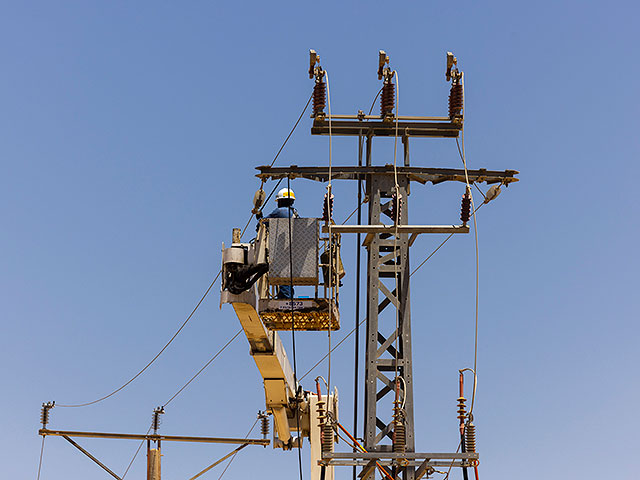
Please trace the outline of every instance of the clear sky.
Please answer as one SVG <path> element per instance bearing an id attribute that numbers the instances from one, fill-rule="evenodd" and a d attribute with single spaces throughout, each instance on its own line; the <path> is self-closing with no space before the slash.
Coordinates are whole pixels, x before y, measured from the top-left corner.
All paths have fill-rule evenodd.
<path id="1" fill-rule="evenodd" d="M 126 2 L 66 1 L 62 2 L 4 2 L 0 19 L 0 220 L 0 314 L 4 328 L 0 341 L 1 478 L 35 478 L 40 447 L 39 412 L 42 401 L 73 403 L 93 400 L 119 386 L 151 359 L 185 319 L 220 268 L 220 245 L 247 221 L 257 183 L 254 167 L 270 162 L 308 98 L 313 84 L 307 77 L 309 48 L 317 49 L 330 76 L 332 111 L 345 114 L 369 107 L 380 85 L 376 75 L 378 49 L 386 49 L 400 78 L 400 114 L 441 115 L 446 113 L 445 51 L 454 51 L 466 78 L 466 144 L 469 168 L 518 169 L 520 180 L 478 213 L 480 248 L 480 320 L 476 419 L 482 478 L 633 478 L 638 422 L 634 409 L 638 394 L 638 206 L 635 183 L 638 171 L 638 6 L 634 1 L 452 2 L 434 1 L 364 2 Z M 473 363 L 474 265 L 473 235 L 452 238 L 412 279 L 417 445 L 419 451 L 455 451 L 457 370 Z M 91 407 L 53 410 L 50 428 L 104 431 L 145 432 L 154 407 L 162 404 L 240 328 L 230 306 L 220 308 L 217 284 L 186 328 L 149 371 L 115 397 Z M 240 337 L 167 408 L 162 433 L 244 437 L 264 403 L 263 387 L 244 338 Z M 417 224 L 456 223 L 463 184 L 412 187 L 410 221 Z M 250 446 L 239 455 L 224 478 L 297 478 L 296 454 Z M 109 478 L 59 437 L 47 438 L 41 479 Z M 228 451 L 228 446 L 164 445 L 164 478 L 188 478 Z M 310 135 L 310 121 L 306 116 L 276 165 L 328 165 L 328 140 Z M 332 377 L 341 394 L 341 419 L 352 425 L 353 345 L 349 340 L 335 353 Z M 416 139 L 411 150 L 413 165 L 460 168 L 454 141 Z M 84 439 L 83 444 L 120 474 L 137 448 L 134 442 Z M 354 238 L 345 238 L 345 287 L 342 292 L 342 336 L 354 326 Z M 328 350 L 326 334 L 299 334 L 298 369 L 304 372 Z M 293 183 L 301 215 L 319 215 L 325 185 L 299 180 Z M 336 217 L 340 222 L 355 206 L 355 185 L 336 182 Z M 342 138 L 334 140 L 334 165 L 352 165 L 356 160 L 356 140 Z M 412 265 L 417 265 L 441 240 L 422 237 L 412 248 Z M 374 164 L 393 162 L 392 140 L 375 142 Z M 145 462 L 141 456 L 126 478 L 144 478 Z M 303 468 L 308 479 L 308 453 L 305 449 Z M 310 390 L 315 371 L 303 383 Z M 337 478 L 352 478 L 347 468 Z"/>

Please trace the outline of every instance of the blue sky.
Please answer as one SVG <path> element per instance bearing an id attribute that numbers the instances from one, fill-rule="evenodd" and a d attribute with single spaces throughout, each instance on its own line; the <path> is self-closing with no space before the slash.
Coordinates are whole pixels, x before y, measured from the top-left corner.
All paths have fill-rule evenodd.
<path id="1" fill-rule="evenodd" d="M 635 196 L 638 152 L 638 6 L 633 2 L 256 2 L 4 2 L 0 19 L 0 147 L 1 177 L 0 295 L 3 434 L 0 449 L 8 454 L 0 469 L 5 478 L 35 478 L 39 451 L 38 422 L 41 402 L 75 403 L 92 400 L 115 389 L 151 359 L 187 316 L 219 269 L 221 243 L 230 241 L 231 228 L 246 224 L 257 183 L 254 166 L 270 163 L 313 88 L 307 74 L 309 48 L 317 49 L 330 76 L 332 110 L 339 114 L 368 108 L 380 85 L 376 75 L 378 49 L 386 49 L 399 76 L 400 114 L 441 115 L 446 112 L 448 86 L 444 79 L 445 51 L 454 51 L 466 78 L 466 145 L 469 168 L 519 169 L 521 180 L 478 213 L 480 248 L 480 321 L 476 418 L 482 475 L 486 478 L 595 477 L 633 478 L 629 450 L 638 425 L 631 407 L 640 390 L 634 368 L 638 358 L 638 202 Z M 418 451 L 455 451 L 457 370 L 473 363 L 474 265 L 473 235 L 453 238 L 411 279 Z M 118 395 L 94 407 L 53 410 L 51 428 L 105 431 L 144 432 L 154 407 L 163 403 L 240 328 L 229 305 L 220 310 L 217 285 L 180 336 L 145 374 Z M 264 405 L 262 386 L 245 339 L 240 338 L 166 409 L 163 433 L 243 437 Z M 409 217 L 416 224 L 456 222 L 463 185 L 414 186 Z M 297 476 L 297 458 L 291 453 L 253 447 L 242 452 L 224 478 Z M 47 439 L 41 479 L 102 478 L 100 470 L 60 438 Z M 187 478 L 227 452 L 226 446 L 167 445 L 162 470 L 167 478 Z M 304 118 L 276 165 L 327 165 L 328 139 L 310 136 L 310 119 Z M 454 141 L 417 139 L 410 145 L 413 165 L 460 168 Z M 342 418 L 351 426 L 353 389 L 353 344 L 348 342 L 333 356 L 342 367 L 331 373 L 340 392 Z M 81 443 L 121 474 L 136 447 L 134 443 L 89 439 Z M 354 325 L 353 251 L 355 239 L 345 239 L 346 276 L 341 305 L 344 334 Z M 300 334 L 298 368 L 306 372 L 327 349 L 326 334 Z M 294 181 L 300 214 L 319 215 L 325 185 Z M 336 184 L 336 218 L 344 218 L 356 206 L 354 185 Z M 356 162 L 354 139 L 335 139 L 333 164 L 346 166 Z M 412 263 L 417 266 L 440 241 L 422 237 L 412 249 Z M 393 141 L 381 140 L 375 143 L 374 164 L 393 162 Z M 143 478 L 145 465 L 140 458 L 127 478 Z M 308 449 L 302 466 L 308 477 Z"/>

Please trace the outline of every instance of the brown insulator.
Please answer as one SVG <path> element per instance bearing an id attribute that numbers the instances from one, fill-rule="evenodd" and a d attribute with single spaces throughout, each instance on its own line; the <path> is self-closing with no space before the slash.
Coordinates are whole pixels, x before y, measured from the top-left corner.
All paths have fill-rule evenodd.
<path id="1" fill-rule="evenodd" d="M 449 98 L 449 118 L 452 119 L 461 116 L 464 101 L 463 96 L 463 88 L 462 84 L 458 81 L 453 81 L 451 88 Z"/>
<path id="2" fill-rule="evenodd" d="M 471 422 L 467 422 L 465 426 L 465 442 L 466 452 L 471 453 L 476 453 L 476 429 L 475 425 Z"/>
<path id="3" fill-rule="evenodd" d="M 48 402 L 42 404 L 41 417 L 41 421 L 42 425 L 45 430 L 48 423 L 49 423 L 49 419 L 50 409 L 54 407 L 55 403 L 56 402 Z"/>
<path id="4" fill-rule="evenodd" d="M 381 97 L 381 116 L 383 117 L 393 115 L 393 111 L 395 104 L 395 84 L 389 82 L 385 82 L 382 88 Z"/>
<path id="5" fill-rule="evenodd" d="M 461 208 L 461 213 L 460 218 L 464 225 L 469 221 L 471 212 L 471 195 L 468 190 L 462 197 Z"/>
<path id="6" fill-rule="evenodd" d="M 320 114 L 324 114 L 324 110 L 326 103 L 326 83 L 321 80 L 315 82 L 313 93 L 313 115 L 317 116 Z"/>
<path id="7" fill-rule="evenodd" d="M 323 207 L 322 220 L 326 222 L 330 221 L 333 215 L 334 194 L 329 195 L 325 194 L 323 203 Z"/>
<path id="8" fill-rule="evenodd" d="M 260 414 L 261 426 L 261 432 L 263 436 L 264 439 L 268 438 L 270 431 L 270 427 L 268 415 L 266 413 Z"/>
<path id="9" fill-rule="evenodd" d="M 322 425 L 322 441 L 321 445 L 322 453 L 332 453 L 333 451 L 334 439 L 334 435 L 333 428 L 331 424 L 327 422 Z"/>
<path id="10" fill-rule="evenodd" d="M 397 405 L 394 409 L 394 419 L 393 442 L 393 453 L 406 453 L 406 429 L 405 422 L 404 413 L 399 405 L 398 407 L 399 402 L 393 402 Z"/>

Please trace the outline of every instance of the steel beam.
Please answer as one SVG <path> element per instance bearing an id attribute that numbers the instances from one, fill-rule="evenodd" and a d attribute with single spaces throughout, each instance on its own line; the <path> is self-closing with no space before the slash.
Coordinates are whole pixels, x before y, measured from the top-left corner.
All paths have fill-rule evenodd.
<path id="1" fill-rule="evenodd" d="M 151 434 L 128 434 L 116 433 L 94 432 L 70 431 L 60 431 L 44 429 L 40 429 L 39 434 L 45 436 L 49 435 L 56 436 L 115 439 L 141 440 L 162 441 L 192 442 L 197 443 L 239 444 L 260 445 L 267 446 L 271 441 L 267 439 L 253 439 L 231 438 L 184 436 L 175 436 Z"/>
<path id="2" fill-rule="evenodd" d="M 462 123 L 455 123 L 448 121 L 443 122 L 423 121 L 414 121 L 398 120 L 397 125 L 395 121 L 376 121 L 372 120 L 364 122 L 359 120 L 337 119 L 332 116 L 331 127 L 331 135 L 346 136 L 358 136 L 363 133 L 366 135 L 391 137 L 404 135 L 414 137 L 451 138 L 457 138 L 462 127 Z M 329 124 L 328 117 L 323 118 L 316 118 L 311 129 L 311 133 L 317 135 L 329 135 Z"/>
<path id="3" fill-rule="evenodd" d="M 392 225 L 376 224 L 378 225 L 332 225 L 330 230 L 334 233 L 358 233 L 373 234 L 378 233 L 395 234 L 396 232 L 399 234 L 423 234 L 469 233 L 469 227 L 465 225 Z M 326 225 L 322 227 L 322 233 L 328 233 L 330 229 Z"/>
<path id="4" fill-rule="evenodd" d="M 416 181 L 422 184 L 429 182 L 437 184 L 447 181 L 466 182 L 464 169 L 435 168 L 402 166 L 397 166 L 395 170 L 392 164 L 381 166 L 331 166 L 331 180 L 363 180 L 372 175 L 387 175 L 394 176 L 394 171 L 399 176 L 406 176 L 411 181 Z M 329 167 L 301 167 L 294 165 L 287 167 L 280 167 L 260 166 L 255 168 L 261 172 L 255 175 L 262 180 L 288 178 L 302 178 L 326 183 L 329 179 Z M 509 184 L 520 180 L 514 176 L 520 173 L 515 170 L 496 171 L 484 169 L 467 170 L 470 183 L 485 183 L 489 184 L 500 183 Z M 371 160 L 370 137 L 367 137 L 367 163 Z"/>
<path id="5" fill-rule="evenodd" d="M 121 478 L 86 450 L 66 435 L 61 436 L 70 443 L 76 448 L 84 454 L 108 473 L 113 477 L 118 480 L 122 480 Z"/>

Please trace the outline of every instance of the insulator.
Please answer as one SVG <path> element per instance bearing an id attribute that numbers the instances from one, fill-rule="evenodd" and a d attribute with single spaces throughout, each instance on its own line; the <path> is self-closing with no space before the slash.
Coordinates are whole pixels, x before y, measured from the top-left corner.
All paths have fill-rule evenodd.
<path id="1" fill-rule="evenodd" d="M 162 407 L 158 407 L 154 410 L 152 418 L 152 428 L 156 433 L 161 423 L 160 415 L 165 413 L 164 412 L 164 408 Z"/>
<path id="2" fill-rule="evenodd" d="M 323 203 L 322 220 L 328 223 L 333 216 L 334 195 L 332 193 L 328 199 L 328 193 L 326 193 L 324 197 Z"/>
<path id="3" fill-rule="evenodd" d="M 463 108 L 464 100 L 463 86 L 458 80 L 454 80 L 451 87 L 449 98 L 449 118 L 453 119 L 457 116 L 461 116 L 461 112 Z"/>
<path id="4" fill-rule="evenodd" d="M 392 196 L 390 208 L 390 213 L 392 219 L 396 225 L 401 223 L 402 215 L 402 211 L 403 199 L 401 194 L 396 191 Z"/>
<path id="5" fill-rule="evenodd" d="M 47 428 L 46 427 L 49 422 L 50 410 L 55 404 L 55 402 L 48 402 L 42 404 L 41 415 L 41 421 L 43 428 Z"/>
<path id="6" fill-rule="evenodd" d="M 268 438 L 270 431 L 270 425 L 268 416 L 264 413 L 261 417 L 261 432 L 263 436 L 264 439 Z"/>
<path id="7" fill-rule="evenodd" d="M 406 433 L 405 418 L 404 413 L 399 406 L 399 402 L 396 401 L 396 407 L 394 407 L 394 419 L 393 442 L 393 452 L 398 453 L 405 453 L 406 449 Z"/>
<path id="8" fill-rule="evenodd" d="M 334 434 L 332 425 L 329 423 L 324 423 L 322 426 L 322 453 L 332 453 L 334 444 Z"/>
<path id="9" fill-rule="evenodd" d="M 457 418 L 459 419 L 461 424 L 465 422 L 464 421 L 467 415 L 466 412 L 466 406 L 465 404 L 466 400 L 464 397 L 460 397 L 457 399 L 458 403 L 458 408 L 457 412 L 458 414 Z"/>
<path id="10" fill-rule="evenodd" d="M 469 221 L 471 213 L 471 195 L 468 189 L 462 197 L 461 208 L 461 213 L 460 218 L 464 225 Z"/>
<path id="11" fill-rule="evenodd" d="M 393 115 L 393 111 L 395 104 L 395 84 L 386 81 L 383 85 L 381 95 L 381 116 L 384 117 L 389 115 Z"/>
<path id="12" fill-rule="evenodd" d="M 320 79 L 320 81 L 316 80 L 314 87 L 313 94 L 313 113 L 314 117 L 320 114 L 324 114 L 324 110 L 326 103 L 326 83 Z"/>
<path id="13" fill-rule="evenodd" d="M 471 453 L 476 453 L 476 427 L 472 422 L 468 422 L 465 427 L 465 442 L 466 452 Z"/>
<path id="14" fill-rule="evenodd" d="M 393 443 L 393 451 L 396 453 L 405 453 L 406 449 L 406 433 L 405 426 L 403 422 L 397 422 L 394 424 Z"/>

